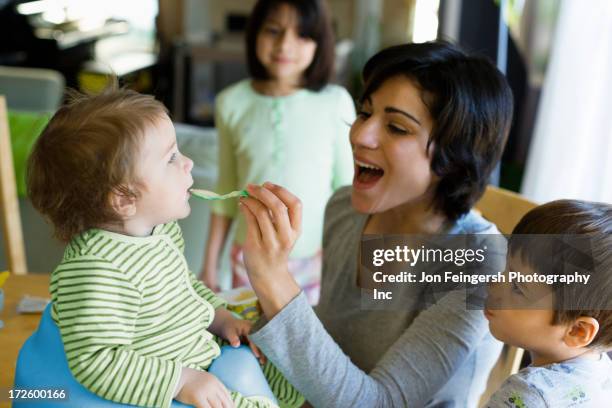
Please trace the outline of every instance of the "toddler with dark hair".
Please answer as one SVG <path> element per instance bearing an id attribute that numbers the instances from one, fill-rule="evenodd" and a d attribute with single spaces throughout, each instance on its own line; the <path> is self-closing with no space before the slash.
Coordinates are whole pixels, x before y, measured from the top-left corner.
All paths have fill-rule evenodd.
<path id="1" fill-rule="evenodd" d="M 532 364 L 508 378 L 502 386 L 491 398 L 486 407 L 571 407 L 576 406 L 597 408 L 608 406 L 612 400 L 612 363 L 606 352 L 612 350 L 612 205 L 571 200 L 559 200 L 538 207 L 526 214 L 515 228 L 509 242 L 507 270 L 528 274 L 553 275 L 580 272 L 589 274 L 589 283 L 556 283 L 552 285 L 541 283 L 496 283 L 490 287 L 485 313 L 492 333 L 498 340 L 530 351 Z"/>

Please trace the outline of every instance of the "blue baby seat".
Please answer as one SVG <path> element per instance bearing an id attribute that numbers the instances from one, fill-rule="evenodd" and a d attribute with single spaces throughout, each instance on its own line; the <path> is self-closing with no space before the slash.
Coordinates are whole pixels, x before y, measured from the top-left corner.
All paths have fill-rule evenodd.
<path id="1" fill-rule="evenodd" d="M 51 303 L 44 310 L 38 329 L 26 341 L 20 350 L 17 362 L 15 377 L 15 389 L 58 389 L 66 390 L 68 401 L 49 400 L 13 401 L 13 408 L 44 408 L 59 407 L 118 408 L 132 406 L 106 400 L 91 392 L 77 382 L 70 372 L 60 335 L 59 329 L 51 317 Z M 219 378 L 229 390 L 237 391 L 246 396 L 262 396 L 276 402 L 259 364 L 252 352 L 247 346 L 243 345 L 237 348 L 226 346 L 221 347 L 221 355 L 213 361 L 208 371 Z M 190 407 L 174 400 L 171 406 L 175 408 Z"/>

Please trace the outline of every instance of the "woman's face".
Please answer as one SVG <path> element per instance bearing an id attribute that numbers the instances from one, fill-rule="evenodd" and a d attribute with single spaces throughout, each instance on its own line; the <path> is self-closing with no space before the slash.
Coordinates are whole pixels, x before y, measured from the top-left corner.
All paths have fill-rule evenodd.
<path id="1" fill-rule="evenodd" d="M 304 71 L 308 68 L 313 60 L 317 46 L 316 41 L 299 36 L 299 17 L 297 11 L 289 4 L 283 3 L 271 12 L 262 25 L 256 40 L 256 56 L 269 75 L 274 79 L 299 84 Z"/>
<path id="2" fill-rule="evenodd" d="M 428 110 L 421 98 L 421 92 L 412 80 L 402 76 L 396 76 L 386 80 L 380 87 L 365 100 L 351 129 L 350 138 L 353 151 L 355 166 L 352 194 L 352 205 L 358 211 L 364 213 L 375 213 L 382 212 L 404 204 L 415 204 L 425 201 L 430 202 L 433 197 L 433 188 L 437 179 L 431 169 L 431 144 L 429 153 L 426 149 L 433 122 Z"/>

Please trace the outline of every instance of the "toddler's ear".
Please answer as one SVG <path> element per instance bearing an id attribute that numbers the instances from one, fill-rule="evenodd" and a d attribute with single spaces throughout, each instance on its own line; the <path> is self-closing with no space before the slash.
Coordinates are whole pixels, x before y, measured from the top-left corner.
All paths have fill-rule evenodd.
<path id="1" fill-rule="evenodd" d="M 136 197 L 129 195 L 117 190 L 113 190 L 109 195 L 109 202 L 114 211 L 122 218 L 127 219 L 133 216 L 136 212 Z"/>
<path id="2" fill-rule="evenodd" d="M 599 330 L 599 323 L 594 317 L 581 316 L 568 326 L 568 329 L 564 337 L 564 342 L 569 347 L 578 348 L 587 346 L 593 341 Z"/>

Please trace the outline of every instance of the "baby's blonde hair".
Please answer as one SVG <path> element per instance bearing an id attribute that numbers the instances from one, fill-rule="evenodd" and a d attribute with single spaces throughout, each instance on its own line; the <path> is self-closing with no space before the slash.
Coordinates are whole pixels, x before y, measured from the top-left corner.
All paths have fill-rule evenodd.
<path id="1" fill-rule="evenodd" d="M 145 131 L 168 113 L 163 104 L 149 95 L 143 95 L 131 90 L 119 89 L 115 79 L 109 87 L 97 95 L 88 95 L 73 91 L 68 92 L 68 102 L 53 116 L 35 145 L 28 161 L 27 180 L 28 195 L 35 208 L 53 224 L 55 237 L 63 241 L 68 241 L 75 235 L 87 229 L 107 223 L 117 222 L 121 219 L 112 208 L 109 200 L 111 191 L 137 199 L 139 193 L 128 186 L 136 181 L 135 160 L 139 151 L 139 144 Z"/>

